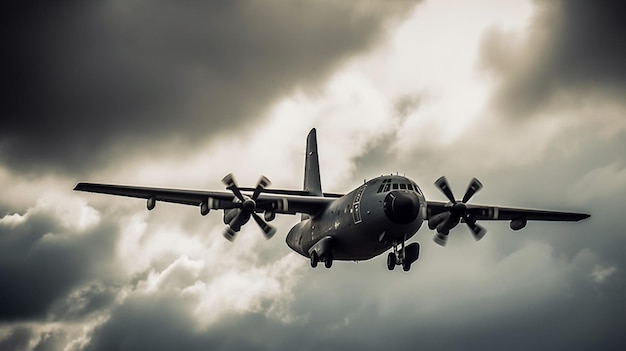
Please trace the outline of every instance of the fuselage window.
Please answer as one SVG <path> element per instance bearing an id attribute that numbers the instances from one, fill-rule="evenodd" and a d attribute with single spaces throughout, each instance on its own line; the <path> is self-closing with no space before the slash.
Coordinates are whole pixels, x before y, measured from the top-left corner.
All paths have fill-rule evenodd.
<path id="1" fill-rule="evenodd" d="M 377 193 L 379 193 L 383 191 L 385 184 L 383 184 L 385 183 L 381 184 L 377 191 Z"/>
<path id="2" fill-rule="evenodd" d="M 385 184 L 384 191 L 384 192 L 388 192 L 390 189 L 390 185 L 389 183 Z"/>
<path id="3" fill-rule="evenodd" d="M 399 189 L 398 188 L 398 184 L 397 183 L 393 183 L 392 188 L 395 190 Z"/>
<path id="4" fill-rule="evenodd" d="M 401 190 L 406 190 L 407 186 L 406 188 L 406 184 L 400 183 L 402 184 L 399 184 Z"/>
<path id="5" fill-rule="evenodd" d="M 413 191 L 414 189 L 412 185 L 413 184 L 408 184 L 407 186 L 408 190 Z"/>

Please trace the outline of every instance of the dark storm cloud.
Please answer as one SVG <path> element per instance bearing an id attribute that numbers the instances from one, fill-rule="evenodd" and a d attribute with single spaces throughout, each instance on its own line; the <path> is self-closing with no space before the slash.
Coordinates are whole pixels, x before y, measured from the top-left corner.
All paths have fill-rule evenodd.
<path id="1" fill-rule="evenodd" d="M 514 35 L 494 29 L 487 35 L 483 44 L 483 52 L 482 63 L 494 73 L 495 78 L 499 83 L 499 89 L 495 95 L 494 102 L 499 111 L 514 117 L 529 117 L 533 112 L 552 105 L 558 99 L 570 96 L 592 96 L 596 94 L 623 96 L 626 85 L 626 48 L 623 44 L 622 33 L 626 32 L 626 26 L 619 3 L 605 0 L 598 1 L 567 0 L 563 1 L 536 1 L 536 12 L 530 24 L 530 31 L 524 43 L 517 42 Z M 572 104 L 577 100 L 572 98 L 565 100 Z"/>
<path id="2" fill-rule="evenodd" d="M 26 327 L 15 327 L 10 330 L 6 338 L 0 340 L 0 350 L 25 350 L 27 347 L 32 336 L 30 329 Z"/>
<path id="3" fill-rule="evenodd" d="M 97 2 L 67 1 L 62 4 L 43 2 L 19 2 L 4 10 L 1 20 L 3 41 L 2 124 L 0 131 L 0 161 L 22 171 L 35 171 L 51 167 L 62 170 L 78 170 L 86 168 L 120 150 L 161 144 L 173 139 L 190 144 L 224 130 L 241 129 L 243 122 L 256 122 L 273 100 L 295 88 L 306 88 L 319 82 L 349 56 L 370 46 L 380 37 L 389 21 L 408 12 L 412 2 L 368 3 L 302 1 L 296 2 L 273 1 L 215 2 L 185 1 L 105 1 Z"/>
<path id="4" fill-rule="evenodd" d="M 200 329 L 202 317 L 194 316 L 199 303 L 164 285 L 149 294 L 139 288 L 149 281 L 151 270 L 111 282 L 106 271 L 119 242 L 119 218 L 109 213 L 96 227 L 85 230 L 70 228 L 53 213 L 33 210 L 21 223 L 0 222 L 0 277 L 13 294 L 0 298 L 0 321 L 11 328 L 10 334 L 0 334 L 0 349 L 26 349 L 29 342 L 37 345 L 35 350 L 80 348 L 66 326 L 106 316 L 92 334 L 88 331 L 86 350 L 136 349 L 245 350 L 418 349 L 622 349 L 626 342 L 622 329 L 626 317 L 625 238 L 626 217 L 622 215 L 626 186 L 620 179 L 625 163 L 626 136 L 622 133 L 608 141 L 586 124 L 554 139 L 544 158 L 523 166 L 504 164 L 486 170 L 472 164 L 445 162 L 454 152 L 477 162 L 470 135 L 448 147 L 422 146 L 420 150 L 394 150 L 393 144 L 406 118 L 421 107 L 419 96 L 400 97 L 389 113 L 398 127 L 383 133 L 364 148 L 362 155 L 355 158 L 355 179 L 398 170 L 419 181 L 432 200 L 444 200 L 431 183 L 441 172 L 449 176 L 457 196 L 462 195 L 468 176 L 477 175 L 486 186 L 474 199 L 506 205 L 578 210 L 592 213 L 592 219 L 578 223 L 530 223 L 524 231 L 512 233 L 506 223 L 489 224 L 488 237 L 475 244 L 464 227 L 456 228 L 447 249 L 432 244 L 432 231 L 422 228 L 415 239 L 423 244 L 422 256 L 410 273 L 386 271 L 383 256 L 357 265 L 340 261 L 330 270 L 309 270 L 304 257 L 304 274 L 287 294 L 286 310 L 294 319 L 288 323 L 267 315 L 271 307 L 263 306 L 260 312 L 227 312 L 207 329 Z M 85 110 L 98 115 L 71 127 L 69 117 L 47 122 L 54 131 L 57 123 L 71 130 L 65 135 L 39 135 L 44 141 L 69 141 L 36 150 L 36 135 L 27 135 L 23 126 L 1 135 L 2 153 L 34 143 L 30 153 L 19 153 L 39 160 L 68 152 L 68 159 L 61 167 L 80 168 L 76 156 L 140 132 L 138 144 L 150 136 L 164 136 L 158 129 L 169 126 L 177 134 L 197 125 L 187 116 L 165 121 L 166 111 L 186 111 L 183 102 L 190 102 L 191 115 L 213 86 L 204 80 L 210 75 L 225 91 L 222 98 L 230 103 L 240 91 L 254 92 L 258 99 L 250 103 L 252 107 L 261 106 L 281 89 L 263 91 L 246 75 L 227 80 L 229 73 L 242 72 L 243 58 L 215 58 L 215 65 L 232 71 L 215 70 L 201 62 L 205 55 L 185 57 L 197 65 L 198 82 L 186 76 L 192 69 L 177 64 L 182 58 L 180 52 L 167 50 L 148 33 L 164 37 L 177 34 L 158 28 L 156 22 L 176 21 L 164 26 L 172 31 L 185 23 L 163 5 L 145 14 L 134 13 L 141 5 L 118 3 L 114 5 L 72 5 L 76 12 L 50 7 L 42 16 L 59 11 L 66 15 L 92 15 L 51 24 L 53 38 L 63 25 L 75 30 L 79 21 L 87 33 L 70 29 L 71 35 L 95 38 L 91 32 L 100 30 L 93 59 L 108 55 L 101 45 L 114 50 L 99 63 L 108 74 L 81 71 L 80 77 L 69 77 L 72 84 L 92 73 L 112 86 L 98 85 L 85 91 Z M 525 275 L 524 267 L 535 264 L 532 252 L 514 266 L 503 269 L 503 261 L 527 247 L 531 241 L 548 247 L 547 265 L 529 272 L 548 275 L 548 279 Z M 109 127 L 92 105 L 106 109 L 93 92 L 105 92 L 116 103 L 110 111 L 141 112 L 124 130 L 121 116 Z M 288 79 L 275 65 L 285 65 L 286 71 L 298 68 L 267 60 L 262 63 L 272 74 L 285 76 L 269 78 L 286 90 L 314 75 L 298 71 L 299 81 Z M 501 259 L 456 278 L 444 278 L 482 260 L 480 249 L 493 244 Z M 59 327 L 48 333 L 13 321 L 58 321 Z M 156 254 L 150 268 L 161 274 L 176 257 Z M 617 270 L 600 283 L 593 280 L 592 272 L 595 264 Z M 576 80 L 557 70 L 553 81 L 569 83 L 559 88 L 583 86 L 581 77 Z M 227 17 L 254 5 L 229 5 L 213 10 Z M 70 148 L 84 138 L 92 144 L 72 156 Z M 195 48 L 192 42 L 164 38 L 173 47 Z M 248 46 L 216 38 L 211 39 L 236 51 Z M 317 64 L 331 70 L 338 57 L 325 63 L 302 62 L 298 69 Z M 502 69 L 504 87 L 520 77 Z M 540 106 L 544 100 L 519 96 L 524 105 Z M 168 208 L 166 216 L 182 223 L 188 219 Z M 216 97 L 209 98 L 219 112 L 229 108 Z M 152 215 L 146 234 L 162 227 Z M 505 282 L 487 278 L 495 272 L 506 272 Z M 165 66 L 171 70 L 154 77 L 150 70 Z M 255 108 L 234 105 L 241 117 Z M 599 75 L 587 79 L 618 87 Z M 121 54 L 125 46 L 141 48 L 128 56 Z M 225 260 L 238 255 L 229 247 L 221 257 Z M 564 153 L 572 138 L 577 140 L 577 149 Z M 201 17 L 202 11 L 181 11 L 191 18 Z M 63 94 L 79 94 L 81 89 L 63 87 Z M 262 252 L 260 261 L 274 260 L 276 255 Z M 541 290 L 552 284 L 551 277 L 559 281 L 554 291 Z M 91 135 L 90 124 L 103 131 L 102 136 Z M 287 250 L 279 237 L 268 243 Z M 155 114 L 154 124 L 144 123 L 148 112 Z M 170 82 L 171 92 L 157 85 L 162 80 Z M 504 286 L 517 279 L 519 292 Z M 114 301 L 122 288 L 130 297 Z M 277 20 L 276 24 L 305 19 L 297 17 Z M 200 26 L 190 19 L 189 32 Z M 140 250 L 149 250 L 150 244 L 143 240 Z M 211 135 L 212 130 L 200 130 L 192 133 Z M 84 43 L 75 50 L 87 55 Z M 212 226 L 203 226 L 186 232 L 198 232 Z M 542 13 L 555 15 L 557 11 L 546 8 Z M 124 70 L 124 75 L 113 70 L 113 64 Z M 174 273 L 186 276 L 184 266 Z M 225 126 L 215 119 L 216 131 Z M 247 267 L 253 262 L 246 258 L 241 264 Z M 10 164 L 33 170 L 28 164 Z M 148 43 L 132 44 L 138 39 L 146 39 Z M 44 74 L 63 72 L 58 67 Z M 541 76 L 528 66 L 535 79 Z M 134 29 L 127 38 L 124 29 Z M 155 54 L 153 67 L 148 58 Z M 121 78 L 120 87 L 112 84 Z M 237 297 L 242 291 L 230 291 Z"/>
<path id="5" fill-rule="evenodd" d="M 519 303 L 524 297 L 500 294 L 492 285 L 477 288 L 484 290 L 479 298 L 468 299 L 468 294 L 453 283 L 446 292 L 451 300 L 443 302 L 455 307 L 449 308 L 434 307 L 419 310 L 425 306 L 442 304 L 441 297 L 429 295 L 428 285 L 433 282 L 419 269 L 411 275 L 385 272 L 382 262 L 367 262 L 357 266 L 346 263 L 334 267 L 332 272 L 309 271 L 306 283 L 299 284 L 294 294 L 295 299 L 289 308 L 297 317 L 293 322 L 282 323 L 262 313 L 228 314 L 206 330 L 200 329 L 192 314 L 193 306 L 178 294 L 161 293 L 157 295 L 132 298 L 115 308 L 109 320 L 95 331 L 87 350 L 132 349 L 144 349 L 165 350 L 174 347 L 190 350 L 225 350 L 229 349 L 248 350 L 292 350 L 347 349 L 378 350 L 384 347 L 398 348 L 419 347 L 429 349 L 526 349 L 530 346 L 542 350 L 561 348 L 583 350 L 595 347 L 603 349 L 619 349 L 625 340 L 621 332 L 622 305 L 614 304 L 620 297 L 612 294 L 599 297 L 597 288 L 587 281 L 577 282 L 575 289 L 553 294 L 549 293 L 530 304 Z M 525 282 L 529 291 L 543 289 L 532 279 Z M 477 286 L 482 280 L 468 277 Z M 545 270 L 557 270 L 555 266 Z M 375 273 L 383 272 L 384 276 Z"/>
<path id="6" fill-rule="evenodd" d="M 0 321 L 39 320 L 62 317 L 67 319 L 68 315 L 77 316 L 92 312 L 103 305 L 99 302 L 104 296 L 95 293 L 91 287 L 67 303 L 63 302 L 71 291 L 92 279 L 95 271 L 100 272 L 99 278 L 106 279 L 107 263 L 111 261 L 116 227 L 104 224 L 93 230 L 83 233 L 63 226 L 57 217 L 47 211 L 33 211 L 28 214 L 20 224 L 0 223 L 0 277 L 2 284 L 0 303 Z M 85 304 L 81 307 L 75 302 L 80 298 Z"/>
<path id="7" fill-rule="evenodd" d="M 218 338 L 212 338 L 195 332 L 193 320 L 189 318 L 190 311 L 182 305 L 180 299 L 170 296 L 135 298 L 127 300 L 123 305 L 116 308 L 111 317 L 110 321 L 96 331 L 87 350 L 126 350 L 143 349 L 160 350 L 183 349 L 187 350 L 206 349 L 216 349 L 215 344 L 219 343 Z"/>

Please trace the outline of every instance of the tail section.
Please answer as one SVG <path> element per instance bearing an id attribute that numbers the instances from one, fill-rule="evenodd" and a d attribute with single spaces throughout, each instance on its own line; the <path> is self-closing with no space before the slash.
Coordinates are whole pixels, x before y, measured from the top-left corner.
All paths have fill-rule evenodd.
<path id="1" fill-rule="evenodd" d="M 314 127 L 309 133 L 307 138 L 304 179 L 304 186 L 303 190 L 314 196 L 323 196 L 321 185 L 320 173 L 317 147 L 316 130 Z"/>

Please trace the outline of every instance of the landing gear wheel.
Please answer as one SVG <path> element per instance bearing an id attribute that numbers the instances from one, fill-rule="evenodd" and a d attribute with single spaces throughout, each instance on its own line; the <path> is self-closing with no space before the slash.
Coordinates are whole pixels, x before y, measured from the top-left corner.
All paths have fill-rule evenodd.
<path id="1" fill-rule="evenodd" d="M 324 262 L 325 267 L 327 268 L 331 268 L 333 262 L 333 258 L 332 253 L 329 252 L 326 256 Z"/>
<path id="2" fill-rule="evenodd" d="M 387 257 L 387 267 L 390 271 L 394 270 L 394 269 L 396 265 L 396 257 L 394 253 L 390 252 Z"/>
<path id="3" fill-rule="evenodd" d="M 404 263 L 403 261 L 402 267 L 403 265 L 403 269 L 406 273 L 407 272 L 410 270 L 411 266 L 411 262 L 407 261 L 405 261 Z"/>
<path id="4" fill-rule="evenodd" d="M 312 268 L 316 268 L 318 264 L 319 260 L 319 257 L 316 251 L 313 251 L 310 256 L 310 264 Z"/>

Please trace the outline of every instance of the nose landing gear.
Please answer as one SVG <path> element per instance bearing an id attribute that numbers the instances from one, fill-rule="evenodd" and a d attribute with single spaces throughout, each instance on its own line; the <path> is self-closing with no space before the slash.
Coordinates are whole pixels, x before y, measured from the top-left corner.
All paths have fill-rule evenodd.
<path id="1" fill-rule="evenodd" d="M 412 243 L 406 246 L 405 245 L 404 240 L 400 244 L 396 243 L 392 246 L 394 252 L 390 252 L 387 257 L 387 268 L 392 271 L 396 265 L 402 265 L 402 267 L 405 272 L 410 270 L 411 266 L 419 257 L 420 246 L 419 243 Z"/>

